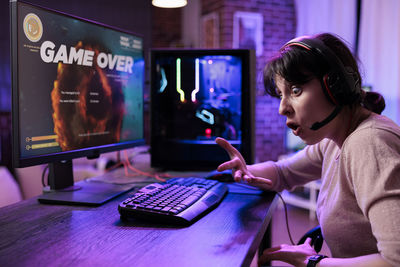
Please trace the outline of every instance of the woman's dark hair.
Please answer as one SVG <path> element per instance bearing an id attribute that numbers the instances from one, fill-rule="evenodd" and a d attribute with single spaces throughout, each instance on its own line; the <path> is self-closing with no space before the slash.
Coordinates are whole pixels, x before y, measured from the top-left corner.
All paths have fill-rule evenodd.
<path id="1" fill-rule="evenodd" d="M 291 84 L 296 85 L 304 84 L 314 78 L 318 79 L 322 82 L 323 78 L 330 70 L 330 65 L 333 62 L 327 62 L 322 56 L 318 55 L 314 52 L 299 46 L 295 45 L 293 46 L 284 46 L 267 64 L 264 70 L 264 84 L 266 92 L 273 97 L 279 97 L 277 93 L 275 81 L 275 76 L 279 75 Z M 359 72 L 357 61 L 345 43 L 337 36 L 327 33 L 324 33 L 308 37 L 306 39 L 317 39 L 323 42 L 325 46 L 331 50 L 343 64 L 344 68 L 349 69 L 354 77 L 358 82 L 357 86 L 361 86 L 361 76 Z M 376 113 L 380 114 L 385 107 L 385 103 L 384 99 L 379 93 L 373 92 L 365 92 L 360 88 L 356 90 L 356 95 L 350 96 L 353 101 L 349 105 L 361 104 L 366 108 Z M 350 92 L 347 94 L 355 94 Z"/>

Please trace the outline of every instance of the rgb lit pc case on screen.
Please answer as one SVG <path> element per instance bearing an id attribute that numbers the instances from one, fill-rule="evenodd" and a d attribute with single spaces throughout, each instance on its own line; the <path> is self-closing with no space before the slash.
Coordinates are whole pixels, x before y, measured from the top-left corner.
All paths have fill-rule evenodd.
<path id="1" fill-rule="evenodd" d="M 188 170 L 211 170 L 230 158 L 227 153 L 215 143 L 215 137 L 222 137 L 226 139 L 241 152 L 248 164 L 253 162 L 254 108 L 253 99 L 254 83 L 254 51 L 244 49 L 188 50 L 184 49 L 160 50 L 151 50 L 151 163 L 153 167 L 165 169 Z"/>
<path id="2" fill-rule="evenodd" d="M 131 33 L 19 1 L 11 1 L 11 8 L 12 72 L 13 120 L 13 162 L 15 167 L 23 167 L 50 162 L 50 186 L 54 189 L 60 189 L 73 184 L 71 159 L 81 157 L 96 158 L 102 153 L 119 150 L 144 143 L 143 130 L 143 96 L 144 72 L 143 41 L 141 37 Z"/>

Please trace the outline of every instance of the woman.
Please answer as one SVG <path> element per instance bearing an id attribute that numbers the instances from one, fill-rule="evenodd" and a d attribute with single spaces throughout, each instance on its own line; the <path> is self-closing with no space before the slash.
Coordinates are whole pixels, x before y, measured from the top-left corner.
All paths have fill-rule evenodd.
<path id="1" fill-rule="evenodd" d="M 283 245 L 265 250 L 260 257 L 260 264 L 276 259 L 298 266 L 400 266 L 400 128 L 388 118 L 379 114 L 385 106 L 382 96 L 376 93 L 365 92 L 360 89 L 361 79 L 356 61 L 347 47 L 339 38 L 330 34 L 321 34 L 310 37 L 303 37 L 295 39 L 283 46 L 278 53 L 267 65 L 264 72 L 264 82 L 267 93 L 280 98 L 279 114 L 286 116 L 286 125 L 307 144 L 305 148 L 289 159 L 276 162 L 265 162 L 247 166 L 242 156 L 225 139 L 217 138 L 216 142 L 227 151 L 231 159 L 218 167 L 219 172 L 231 168 L 236 182 L 242 181 L 266 190 L 281 191 L 285 189 L 289 190 L 313 180 L 321 179 L 321 186 L 317 206 L 317 214 L 324 238 L 331 252 L 332 257 L 317 256 L 308 239 L 302 246 Z"/>

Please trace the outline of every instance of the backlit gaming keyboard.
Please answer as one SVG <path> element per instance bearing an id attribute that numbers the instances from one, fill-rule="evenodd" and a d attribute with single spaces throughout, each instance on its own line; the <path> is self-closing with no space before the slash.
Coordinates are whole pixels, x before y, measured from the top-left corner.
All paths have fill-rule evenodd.
<path id="1" fill-rule="evenodd" d="M 227 185 L 214 180 L 209 180 L 202 178 L 191 177 L 189 178 L 174 178 L 170 179 L 166 182 L 150 184 L 142 188 L 132 196 L 120 203 L 118 209 L 122 219 L 130 219 L 135 218 L 151 220 L 161 224 L 165 223 L 182 224 L 187 225 L 192 223 L 208 212 L 220 203 L 228 191 Z"/>

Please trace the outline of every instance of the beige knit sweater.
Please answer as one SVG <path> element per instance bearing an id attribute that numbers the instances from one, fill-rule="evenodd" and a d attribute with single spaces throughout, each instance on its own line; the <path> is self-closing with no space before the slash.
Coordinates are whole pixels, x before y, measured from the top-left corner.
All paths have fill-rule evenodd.
<path id="1" fill-rule="evenodd" d="M 375 253 L 379 253 L 394 266 L 400 266 L 400 127 L 385 116 L 373 114 L 358 126 L 356 130 L 346 139 L 341 150 L 333 141 L 325 139 L 316 145 L 308 146 L 289 159 L 280 161 L 276 165 L 280 174 L 280 179 L 275 188 L 278 192 L 284 189 L 289 190 L 296 186 L 321 178 L 322 183 L 317 205 L 317 215 L 326 242 L 331 251 L 333 257 L 353 257 Z"/>

